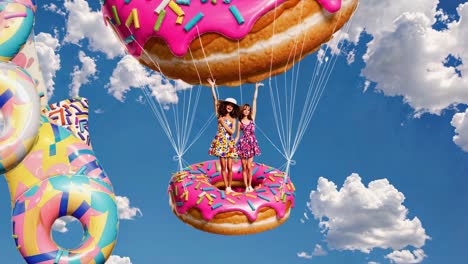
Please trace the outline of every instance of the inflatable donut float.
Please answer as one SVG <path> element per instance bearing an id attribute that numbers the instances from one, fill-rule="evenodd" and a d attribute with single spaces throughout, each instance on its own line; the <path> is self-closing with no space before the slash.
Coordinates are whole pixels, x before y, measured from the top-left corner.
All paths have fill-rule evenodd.
<path id="1" fill-rule="evenodd" d="M 164 0 L 149 1 L 145 0 L 105 0 L 102 9 L 105 20 L 112 27 L 126 47 L 129 54 L 135 57 L 143 64 L 173 79 L 181 79 L 187 83 L 208 85 L 205 79 L 214 78 L 219 85 L 236 86 L 244 82 L 253 83 L 286 71 L 305 56 L 315 51 L 349 20 L 358 4 L 358 0 L 262 0 L 210 1 L 198 0 L 186 1 Z"/>
<path id="2" fill-rule="evenodd" d="M 27 41 L 30 35 L 34 22 L 34 14 L 35 8 L 31 1 L 25 0 L 0 0 L 0 61 L 9 61 L 16 55 Z"/>
<path id="3" fill-rule="evenodd" d="M 285 222 L 290 214 L 290 209 L 294 207 L 295 187 L 287 175 L 277 169 L 254 162 L 252 184 L 256 189 L 252 192 L 243 192 L 242 170 L 241 161 L 233 162 L 233 189 L 238 192 L 224 192 L 224 184 L 220 172 L 219 162 L 213 160 L 192 165 L 173 175 L 170 182 L 168 190 L 170 198 L 169 203 L 176 216 L 186 223 L 196 228 L 207 232 L 226 235 L 239 235 L 256 233 L 275 228 Z"/>
<path id="4" fill-rule="evenodd" d="M 17 246 L 27 263 L 104 263 L 109 256 L 115 243 L 116 234 L 115 230 L 118 222 L 116 205 L 111 187 L 102 180 L 80 175 L 58 175 L 43 181 L 33 186 L 16 200 L 13 212 L 13 228 L 14 236 Z M 83 240 L 77 249 L 68 249 L 60 248 L 51 238 L 52 227 L 55 220 L 63 216 L 71 216 L 79 220 L 82 225 L 84 232 Z"/>
<path id="5" fill-rule="evenodd" d="M 104 263 L 109 257 L 115 245 L 118 228 L 118 212 L 112 185 L 96 157 L 90 145 L 87 121 L 88 113 L 88 104 L 86 98 L 77 98 L 46 106 L 41 113 L 41 101 L 46 102 L 43 85 L 31 31 L 33 25 L 35 6 L 32 0 L 0 0 L 0 107 L 1 111 L 0 148 L 0 174 L 4 174 L 11 194 L 13 235 L 18 249 L 27 263 L 44 264 L 89 263 Z M 62 216 L 70 216 L 80 220 L 85 234 L 79 246 L 73 249 L 65 249 L 56 244 L 51 237 L 53 223 Z M 37 77 L 34 81 L 24 68 L 35 72 Z M 10 61 L 20 64 L 23 68 Z"/>
<path id="6" fill-rule="evenodd" d="M 13 216 L 13 236 L 20 252 L 27 263 L 104 263 L 109 257 L 116 243 L 118 227 L 118 212 L 112 185 L 90 146 L 75 134 L 81 131 L 69 129 L 76 124 L 82 124 L 81 128 L 87 130 L 87 100 L 83 98 L 77 98 L 51 105 L 43 111 L 42 121 L 37 140 L 22 162 L 5 174 L 10 190 L 12 198 Z M 81 222 L 85 234 L 82 242 L 77 248 L 69 249 L 62 248 L 51 239 L 51 229 L 54 221 L 63 216 L 72 216 Z M 80 111 L 68 111 L 72 109 L 80 108 Z"/>
<path id="7" fill-rule="evenodd" d="M 39 101 L 32 78 L 21 68 L 11 63 L 0 63 L 0 112 L 3 125 L 0 131 L 0 174 L 4 173 L 12 168 L 22 161 L 25 156 L 32 147 L 38 133 L 40 116 L 40 105 Z"/>

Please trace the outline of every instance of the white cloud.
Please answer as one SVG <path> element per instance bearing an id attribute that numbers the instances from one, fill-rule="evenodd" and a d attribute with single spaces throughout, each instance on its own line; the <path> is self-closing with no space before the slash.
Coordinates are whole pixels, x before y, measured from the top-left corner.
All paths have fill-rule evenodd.
<path id="1" fill-rule="evenodd" d="M 142 211 L 138 208 L 132 207 L 131 208 L 129 199 L 127 197 L 117 196 L 116 197 L 117 205 L 118 209 L 119 219 L 128 220 L 133 220 L 134 217 L 138 215 L 142 216 Z"/>
<path id="2" fill-rule="evenodd" d="M 302 251 L 302 252 L 297 253 L 297 256 L 301 258 L 312 259 L 313 257 L 320 256 L 324 256 L 328 254 L 328 253 L 321 245 L 317 244 L 316 244 L 314 249 L 312 253 L 310 254 L 306 252 Z"/>
<path id="3" fill-rule="evenodd" d="M 107 261 L 104 263 L 109 264 L 132 264 L 132 263 L 129 257 L 122 257 L 115 255 L 111 255 Z"/>
<path id="4" fill-rule="evenodd" d="M 297 256 L 300 258 L 311 259 L 312 257 L 312 255 L 307 254 L 309 253 L 304 252 L 301 252 L 297 253 Z"/>
<path id="5" fill-rule="evenodd" d="M 70 96 L 72 97 L 79 96 L 79 91 L 81 86 L 90 82 L 90 77 L 94 77 L 97 72 L 95 63 L 93 58 L 86 56 L 84 52 L 80 50 L 79 55 L 79 59 L 82 64 L 82 66 L 80 69 L 79 66 L 74 66 L 74 70 L 71 74 L 72 82 L 69 87 L 70 87 Z"/>
<path id="6" fill-rule="evenodd" d="M 92 51 L 99 51 L 104 53 L 109 58 L 113 58 L 124 54 L 123 46 L 113 32 L 111 28 L 105 25 L 104 19 L 100 11 L 92 11 L 86 0 L 65 0 L 64 4 L 65 8 L 68 13 L 68 19 L 66 19 L 66 35 L 63 41 L 79 45 L 81 40 L 88 39 L 89 43 L 89 49 Z"/>
<path id="7" fill-rule="evenodd" d="M 94 113 L 99 114 L 103 114 L 105 112 L 102 108 L 98 108 L 94 110 Z"/>
<path id="8" fill-rule="evenodd" d="M 314 249 L 312 253 L 312 256 L 324 256 L 328 254 L 326 250 L 322 248 L 324 247 L 320 246 L 322 245 L 316 244 Z"/>
<path id="9" fill-rule="evenodd" d="M 43 6 L 45 10 L 58 14 L 62 16 L 65 16 L 66 15 L 64 11 L 59 8 L 58 7 L 58 6 L 53 3 L 48 3 L 50 4 L 46 4 Z"/>
<path id="10" fill-rule="evenodd" d="M 364 57 L 366 65 L 362 72 L 363 76 L 376 83 L 376 89 L 381 91 L 388 96 L 401 96 L 415 111 L 417 116 L 425 112 L 439 114 L 445 109 L 457 104 L 468 104 L 468 92 L 466 88 L 468 84 L 467 70 L 468 53 L 465 48 L 465 44 L 468 40 L 468 4 L 460 4 L 457 10 L 461 20 L 448 23 L 445 31 L 437 31 L 431 28 L 438 18 L 440 22 L 447 22 L 448 17 L 440 10 L 436 10 L 439 0 L 424 0 L 404 1 L 397 4 L 390 0 L 372 0 L 361 2 L 353 20 L 350 35 L 351 40 L 357 43 L 360 35 L 364 30 L 374 38 L 367 46 L 367 51 Z M 448 55 L 452 55 L 465 63 L 456 68 L 443 65 Z M 457 72 L 461 72 L 461 78 Z"/>
<path id="11" fill-rule="evenodd" d="M 55 220 L 55 221 L 52 226 L 52 229 L 56 231 L 61 233 L 65 233 L 68 232 L 67 224 L 72 222 L 74 221 L 78 221 L 77 219 L 71 216 L 64 216 Z"/>
<path id="12" fill-rule="evenodd" d="M 455 135 L 453 136 L 453 140 L 455 144 L 456 144 L 465 151 L 468 152 L 468 109 L 464 112 L 460 113 L 456 113 L 453 117 L 451 121 L 451 125 L 455 128 Z"/>
<path id="13" fill-rule="evenodd" d="M 368 254 L 373 248 L 378 248 L 399 250 L 407 246 L 422 247 L 428 237 L 418 217 L 407 219 L 408 210 L 403 204 L 405 196 L 385 179 L 371 181 L 367 187 L 363 185 L 358 174 L 352 174 L 346 180 L 340 191 L 334 183 L 322 177 L 319 178 L 317 189 L 311 192 L 308 206 L 316 219 L 320 220 L 320 226 L 325 235 L 329 248 L 343 250 L 359 250 Z"/>
<path id="14" fill-rule="evenodd" d="M 372 261 L 368 262 L 368 264 L 380 264 L 380 263 Z"/>
<path id="15" fill-rule="evenodd" d="M 408 251 L 410 250 L 394 251 L 384 257 L 388 259 L 393 263 L 400 264 L 417 264 L 422 262 L 426 256 L 423 250 L 421 249 L 417 249 L 412 252 Z"/>
<path id="16" fill-rule="evenodd" d="M 355 55 L 356 51 L 355 50 L 351 50 L 347 55 L 347 62 L 349 65 L 353 63 L 355 60 Z"/>
<path id="17" fill-rule="evenodd" d="M 39 63 L 44 78 L 44 82 L 46 87 L 47 93 L 49 99 L 53 94 L 55 84 L 54 80 L 56 73 L 61 67 L 60 55 L 57 53 L 60 47 L 59 40 L 54 37 L 48 33 L 42 32 L 35 36 L 35 46 L 37 51 Z"/>
<path id="18" fill-rule="evenodd" d="M 163 104 L 177 104 L 178 100 L 177 91 L 189 89 L 193 86 L 179 80 L 172 82 L 165 78 L 160 74 L 156 72 L 151 72 L 145 69 L 136 59 L 129 55 L 125 55 L 119 62 L 113 72 L 109 82 L 106 86 L 110 94 L 111 94 L 117 99 L 121 101 L 125 101 L 125 94 L 133 88 L 138 88 L 149 87 L 151 91 L 151 95 L 155 97 L 160 102 Z"/>

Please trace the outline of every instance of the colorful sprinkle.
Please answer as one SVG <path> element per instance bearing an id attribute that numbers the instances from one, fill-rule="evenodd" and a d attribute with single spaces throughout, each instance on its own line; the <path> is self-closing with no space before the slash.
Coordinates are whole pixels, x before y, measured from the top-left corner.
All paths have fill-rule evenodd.
<path id="1" fill-rule="evenodd" d="M 272 188 L 270 186 L 270 191 L 275 195 L 276 195 L 276 191 Z"/>
<path id="2" fill-rule="evenodd" d="M 199 12 L 201 13 L 199 13 L 193 18 L 184 26 L 184 30 L 187 32 L 191 30 L 204 16 L 203 13 Z"/>
<path id="3" fill-rule="evenodd" d="M 116 6 L 113 5 L 112 7 L 112 11 L 114 16 L 114 20 L 115 20 L 117 25 L 119 26 L 121 25 L 121 21 L 118 14 Z"/>
<path id="4" fill-rule="evenodd" d="M 264 200 L 269 202 L 270 200 L 270 199 L 260 194 L 258 194 L 258 197 Z"/>
<path id="5" fill-rule="evenodd" d="M 158 18 L 154 26 L 154 31 L 159 31 L 160 28 L 165 17 L 166 13 L 166 12 L 167 11 L 163 10 L 159 13 Z"/>
<path id="6" fill-rule="evenodd" d="M 190 5 L 190 0 L 176 0 L 177 5 L 178 4 L 185 5 Z"/>
<path id="7" fill-rule="evenodd" d="M 245 21 L 241 14 L 240 13 L 236 6 L 233 5 L 232 7 L 231 5 L 229 9 L 235 18 L 238 24 L 240 25 L 244 23 Z"/>
<path id="8" fill-rule="evenodd" d="M 205 196 L 201 196 L 197 201 L 196 204 L 199 205 L 203 200 Z"/>
<path id="9" fill-rule="evenodd" d="M 247 200 L 247 202 L 249 205 L 252 211 L 255 211 L 255 207 L 250 200 Z"/>
<path id="10" fill-rule="evenodd" d="M 209 177 L 212 178 L 216 177 L 220 175 L 220 172 L 217 172 L 213 174 Z"/>
<path id="11" fill-rule="evenodd" d="M 211 207 L 213 210 L 218 208 L 224 205 L 222 203 L 218 203 L 216 204 Z"/>
<path id="12" fill-rule="evenodd" d="M 178 17 L 183 16 L 185 15 L 183 11 L 177 3 L 173 1 L 170 1 L 169 4 L 170 9 L 176 13 Z"/>
<path id="13" fill-rule="evenodd" d="M 245 196 L 256 199 L 258 197 L 255 195 L 251 195 L 253 194 L 246 193 Z"/>
<path id="14" fill-rule="evenodd" d="M 235 201 L 230 198 L 226 198 L 226 201 L 227 199 L 230 203 L 235 204 Z"/>
<path id="15" fill-rule="evenodd" d="M 181 25 L 183 23 L 184 17 L 185 16 L 178 16 L 176 20 L 176 24 Z"/>
<path id="16" fill-rule="evenodd" d="M 182 186 L 185 188 L 192 185 L 193 183 L 193 181 L 191 181 L 186 183 Z"/>
<path id="17" fill-rule="evenodd" d="M 170 1 L 171 0 L 163 0 L 159 5 L 154 11 L 154 12 L 159 14 L 160 13 L 166 8 Z"/>
<path id="18" fill-rule="evenodd" d="M 252 175 L 255 175 L 259 168 L 260 167 L 255 167 L 252 173 Z M 257 179 L 259 178 L 258 176 Z"/>

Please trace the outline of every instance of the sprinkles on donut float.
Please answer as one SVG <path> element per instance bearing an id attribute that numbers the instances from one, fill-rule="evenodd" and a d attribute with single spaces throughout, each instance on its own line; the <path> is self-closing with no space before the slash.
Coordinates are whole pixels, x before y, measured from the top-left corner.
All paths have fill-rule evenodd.
<path id="1" fill-rule="evenodd" d="M 240 192 L 225 192 L 220 172 L 220 166 L 218 161 L 211 160 L 192 165 L 173 175 L 170 182 L 168 191 L 170 198 L 169 202 L 175 214 L 184 222 L 196 228 L 207 232 L 226 235 L 237 235 L 258 233 L 277 227 L 286 221 L 290 214 L 290 209 L 294 207 L 295 188 L 289 177 L 279 170 L 266 165 L 253 162 L 253 180 L 254 192 L 243 192 L 242 167 L 240 161 L 233 162 L 233 189 Z"/>

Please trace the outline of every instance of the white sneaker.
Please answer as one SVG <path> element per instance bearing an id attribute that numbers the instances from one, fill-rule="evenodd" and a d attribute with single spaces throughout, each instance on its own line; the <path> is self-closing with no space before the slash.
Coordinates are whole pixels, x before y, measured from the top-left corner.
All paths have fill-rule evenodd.
<path id="1" fill-rule="evenodd" d="M 231 188 L 232 187 L 226 187 L 226 192 L 228 193 L 233 192 Z"/>
<path id="2" fill-rule="evenodd" d="M 253 186 L 249 186 L 247 189 L 247 192 L 252 192 L 255 190 L 251 187 Z"/>

